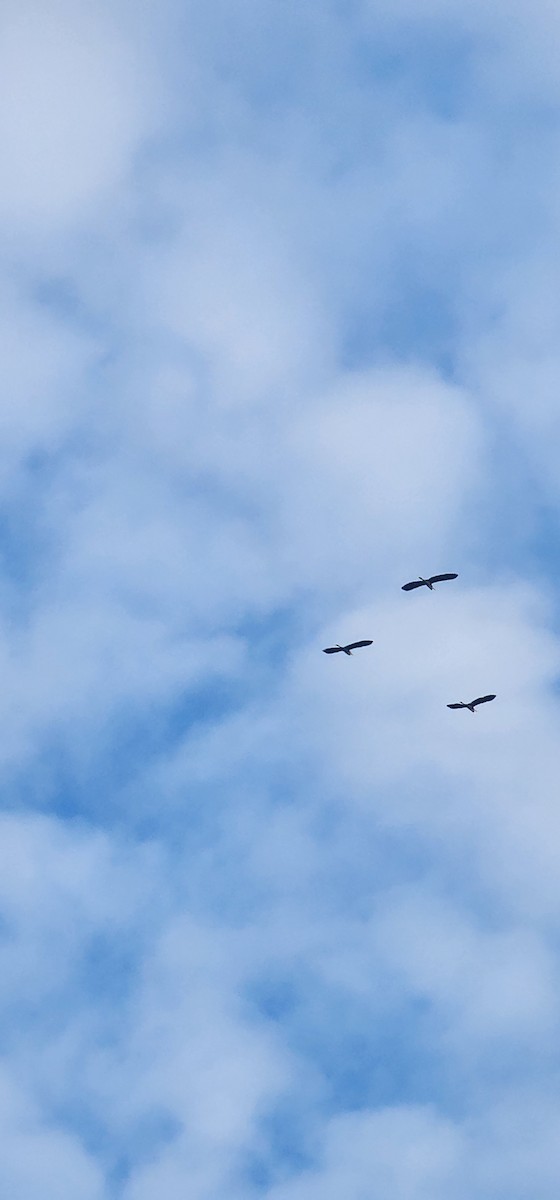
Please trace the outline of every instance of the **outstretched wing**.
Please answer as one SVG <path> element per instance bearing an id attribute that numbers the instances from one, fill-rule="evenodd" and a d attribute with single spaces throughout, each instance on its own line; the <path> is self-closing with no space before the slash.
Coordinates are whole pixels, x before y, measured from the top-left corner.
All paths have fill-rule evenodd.
<path id="1" fill-rule="evenodd" d="M 462 702 L 460 703 L 455 703 L 449 704 L 446 706 L 450 709 L 460 709 L 466 707 Z"/>
<path id="2" fill-rule="evenodd" d="M 497 696 L 494 694 L 483 696 L 471 701 L 474 706 L 494 700 Z"/>
<path id="3" fill-rule="evenodd" d="M 423 581 L 417 580 L 419 581 L 413 581 L 403 585 L 401 590 L 408 591 L 418 588 L 424 585 Z"/>
<path id="4" fill-rule="evenodd" d="M 454 575 L 452 571 L 450 575 L 429 575 L 429 583 L 441 583 L 445 580 L 458 580 L 459 575 Z"/>
<path id="5" fill-rule="evenodd" d="M 331 654 L 339 652 L 341 652 L 343 648 L 338 646 L 334 647 L 332 647 L 324 649 L 323 652 L 327 654 Z"/>
<path id="6" fill-rule="evenodd" d="M 356 648 L 365 647 L 373 644 L 373 640 L 363 640 L 352 643 L 345 647 L 345 649 L 352 650 Z"/>

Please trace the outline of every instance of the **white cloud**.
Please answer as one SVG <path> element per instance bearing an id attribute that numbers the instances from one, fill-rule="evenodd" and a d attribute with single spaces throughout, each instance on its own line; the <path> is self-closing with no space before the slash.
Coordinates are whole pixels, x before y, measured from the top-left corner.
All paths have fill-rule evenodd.
<path id="1" fill-rule="evenodd" d="M 3 365 L 3 400 L 0 424 L 2 443 L 2 489 L 5 495 L 11 495 L 21 467 L 33 455 L 55 454 L 63 445 L 71 429 L 81 422 L 87 409 L 87 390 L 88 373 L 94 366 L 99 350 L 94 338 L 64 325 L 45 309 L 14 289 L 6 287 L 0 300 L 0 347 Z"/>
<path id="2" fill-rule="evenodd" d="M 0 1170 L 0 1183 L 5 1193 L 15 1200 L 24 1200 L 32 1194 L 40 1193 L 47 1200 L 103 1200 L 105 1193 L 103 1175 L 94 1159 L 83 1150 L 78 1139 L 71 1137 L 63 1130 L 44 1121 L 37 1109 L 5 1071 L 0 1081 L 0 1126 L 4 1148 Z"/>
<path id="3" fill-rule="evenodd" d="M 3 182 L 0 213 L 18 231 L 27 226 L 43 228 L 81 218 L 103 199 L 125 178 L 141 137 L 154 126 L 150 107 L 158 103 L 150 64 L 135 61 L 134 52 L 116 23 L 98 6 L 95 12 L 85 5 L 56 4 L 47 8 L 30 0 L 22 4 L 8 4 L 4 11 L 0 59 L 0 149 L 3 165 Z"/>
<path id="4" fill-rule="evenodd" d="M 442 1200 L 465 1166 L 465 1148 L 460 1134 L 451 1123 L 429 1110 L 402 1107 L 371 1113 L 354 1114 L 335 1119 L 327 1126 L 323 1162 L 320 1168 L 292 1184 L 273 1189 L 269 1194 L 270 1200 L 334 1200 L 342 1194 L 353 1200 L 367 1196 L 380 1200 L 389 1192 L 398 1200 Z"/>
<path id="5" fill-rule="evenodd" d="M 532 581 L 526 529 L 539 522 L 538 489 L 555 504 L 555 194 L 541 147 L 557 147 L 558 129 L 535 120 L 535 100 L 549 102 L 559 82 L 552 52 L 534 68 L 557 23 L 546 5 L 460 9 L 452 3 L 303 10 L 296 5 L 136 6 L 124 1 L 111 8 L 9 6 L 0 58 L 0 147 L 7 180 L 0 203 L 0 239 L 8 272 L 0 303 L 5 390 L 2 414 L 1 775 L 7 808 L 0 825 L 1 1008 L 5 1018 L 0 1113 L 6 1151 L 0 1179 L 10 1200 L 50 1187 L 77 1200 L 135 1199 L 264 1195 L 273 1200 L 385 1200 L 553 1200 L 560 1176 L 554 1129 L 558 973 L 555 927 L 559 896 L 557 636 L 552 555 Z M 521 464 L 536 477 L 527 526 L 501 531 L 503 485 Z M 404 579 L 433 571 L 458 570 L 459 580 L 434 592 L 401 593 Z M 321 647 L 362 635 L 375 641 L 360 657 L 328 659 Z M 474 717 L 445 705 L 494 690 L 498 699 Z M 433 67 L 436 41 L 460 54 L 452 81 Z M 27 801 L 48 809 L 43 819 L 22 812 Z M 496 447 L 497 420 L 507 424 L 507 445 Z"/>
<path id="6" fill-rule="evenodd" d="M 409 985 L 417 995 L 429 997 L 439 1011 L 448 1038 L 461 1047 L 461 1054 L 468 1053 L 469 1044 L 515 1039 L 519 1045 L 528 1038 L 540 1039 L 555 1028 L 557 983 L 553 960 L 535 935 L 521 928 L 490 933 L 469 925 L 452 908 L 449 900 L 430 901 L 424 890 L 415 889 L 407 895 L 388 897 L 387 907 L 374 922 L 374 938 L 379 940 L 383 957 L 408 975 Z"/>

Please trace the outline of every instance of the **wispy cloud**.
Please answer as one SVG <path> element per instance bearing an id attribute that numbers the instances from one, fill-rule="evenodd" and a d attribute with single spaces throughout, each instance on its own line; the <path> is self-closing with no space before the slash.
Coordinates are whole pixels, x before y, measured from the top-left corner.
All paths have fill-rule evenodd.
<path id="1" fill-rule="evenodd" d="M 0 614 L 2 816 L 0 820 L 1 1191 L 12 1200 L 149 1200 L 155 1197 L 386 1200 L 553 1200 L 560 1182 L 557 1122 L 559 827 L 558 812 L 557 415 L 557 172 L 560 84 L 555 52 L 558 19 L 548 4 L 392 3 L 127 3 L 7 5 L 0 48 L 1 279 Z M 436 592 L 402 593 L 406 579 L 446 569 L 460 577 Z M 374 644 L 352 658 L 323 656 L 322 646 L 364 636 Z M 491 690 L 498 700 L 475 716 L 445 707 Z"/>

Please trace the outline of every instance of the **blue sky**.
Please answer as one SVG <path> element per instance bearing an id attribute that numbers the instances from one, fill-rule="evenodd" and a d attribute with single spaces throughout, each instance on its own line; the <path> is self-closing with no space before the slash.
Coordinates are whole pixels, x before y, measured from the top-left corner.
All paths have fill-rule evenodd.
<path id="1" fill-rule="evenodd" d="M 5 4 L 0 43 L 0 340 L 3 374 L 0 426 L 0 785 L 0 1194 L 24 1200 L 387 1200 L 557 1200 L 560 1183 L 559 1095 L 560 641 L 558 604 L 560 313 L 560 126 L 559 15 L 546 0 L 459 4 L 454 0 L 243 0 L 18 4 Z M 401 593 L 406 579 L 449 569 L 460 579 L 436 592 Z M 367 636 L 375 643 L 351 662 L 322 655 L 323 645 Z M 499 698 L 474 718 L 445 706 L 484 691 Z"/>

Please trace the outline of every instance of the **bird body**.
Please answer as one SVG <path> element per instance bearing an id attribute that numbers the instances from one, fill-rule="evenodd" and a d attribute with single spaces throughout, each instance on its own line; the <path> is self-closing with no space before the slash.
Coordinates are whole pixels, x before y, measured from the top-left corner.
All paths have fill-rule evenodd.
<path id="1" fill-rule="evenodd" d="M 451 709 L 467 709 L 474 714 L 475 712 L 476 706 L 493 700 L 497 697 L 494 693 L 477 698 L 470 702 L 461 702 L 449 704 L 446 706 Z"/>
<path id="2" fill-rule="evenodd" d="M 435 575 L 426 579 L 420 576 L 418 580 L 409 582 L 402 586 L 402 590 L 406 591 L 410 591 L 423 586 L 427 586 L 429 590 L 433 590 L 433 585 L 439 582 L 456 579 L 458 577 L 457 573 L 445 573 L 443 574 Z"/>
<path id="3" fill-rule="evenodd" d="M 347 655 L 351 656 L 353 650 L 357 648 L 368 646 L 372 644 L 372 640 L 362 640 L 357 642 L 342 646 L 338 644 L 333 647 L 326 648 L 323 652 L 327 654 L 333 654 L 341 651 Z"/>

